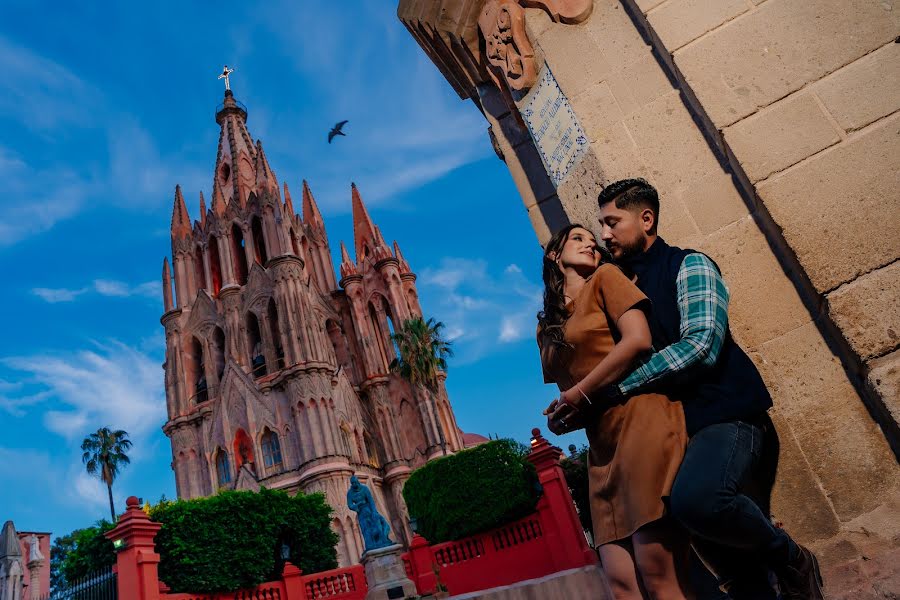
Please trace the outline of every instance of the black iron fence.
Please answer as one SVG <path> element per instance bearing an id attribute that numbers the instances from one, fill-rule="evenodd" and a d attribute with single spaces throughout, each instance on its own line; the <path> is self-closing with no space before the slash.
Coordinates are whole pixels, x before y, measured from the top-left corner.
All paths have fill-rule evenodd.
<path id="1" fill-rule="evenodd" d="M 57 590 L 41 597 L 41 600 L 118 600 L 117 583 L 117 576 L 110 566 L 108 569 L 95 573 L 62 589 Z"/>

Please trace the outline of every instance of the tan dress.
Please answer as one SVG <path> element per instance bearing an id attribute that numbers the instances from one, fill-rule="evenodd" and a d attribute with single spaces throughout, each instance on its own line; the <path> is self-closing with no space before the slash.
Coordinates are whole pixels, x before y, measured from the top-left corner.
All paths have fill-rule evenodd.
<path id="1" fill-rule="evenodd" d="M 681 403 L 658 394 L 643 394 L 630 397 L 625 402 L 605 409 L 595 408 L 588 417 L 585 428 L 590 448 L 588 455 L 589 487 L 595 544 L 599 545 L 627 538 L 641 527 L 661 518 L 665 511 L 663 498 L 669 495 L 673 481 L 684 455 L 687 437 Z M 573 349 L 541 348 L 545 382 L 556 383 L 566 390 L 587 375 L 613 348 L 616 322 L 627 310 L 648 301 L 641 291 L 613 264 L 602 264 L 568 305 L 571 314 L 565 326 L 565 339 Z"/>

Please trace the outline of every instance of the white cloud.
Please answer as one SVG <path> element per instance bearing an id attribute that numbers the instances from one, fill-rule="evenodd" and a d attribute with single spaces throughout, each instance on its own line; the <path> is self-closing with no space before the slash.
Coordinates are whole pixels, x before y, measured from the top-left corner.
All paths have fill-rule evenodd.
<path id="1" fill-rule="evenodd" d="M 157 360 L 129 346 L 116 342 L 109 343 L 66 355 L 38 355 L 8 358 L 3 361 L 7 366 L 20 372 L 53 400 L 52 407 L 44 412 L 44 424 L 47 429 L 72 440 L 103 426 L 124 429 L 136 438 L 145 436 L 166 418 L 162 373 Z"/>
<path id="2" fill-rule="evenodd" d="M 497 350 L 501 344 L 513 343 L 534 336 L 535 316 L 541 305 L 542 288 L 529 280 L 517 265 L 509 265 L 498 274 L 493 275 L 486 260 L 446 257 L 436 266 L 421 270 L 419 290 L 425 297 L 425 302 L 445 324 L 448 339 L 454 341 L 457 347 L 456 364 L 471 362 L 488 353 Z"/>
<path id="3" fill-rule="evenodd" d="M 31 290 L 33 294 L 50 303 L 70 302 L 87 293 L 92 292 L 107 297 L 121 298 L 140 297 L 155 299 L 161 298 L 161 285 L 154 281 L 133 285 L 118 280 L 100 279 L 95 279 L 90 286 L 76 289 L 38 287 Z"/>
<path id="4" fill-rule="evenodd" d="M 44 288 L 40 287 L 32 289 L 32 293 L 49 303 L 71 302 L 89 289 L 87 288 L 73 290 L 62 288 Z"/>

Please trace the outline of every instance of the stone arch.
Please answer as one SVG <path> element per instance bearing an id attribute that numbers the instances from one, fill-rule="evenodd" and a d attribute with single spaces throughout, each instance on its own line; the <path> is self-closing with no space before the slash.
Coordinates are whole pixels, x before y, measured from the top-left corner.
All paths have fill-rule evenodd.
<path id="1" fill-rule="evenodd" d="M 266 375 L 268 371 L 264 353 L 261 332 L 258 319 L 256 315 L 253 311 L 248 311 L 246 320 L 247 322 L 247 334 L 249 354 L 249 361 L 252 377 L 257 378 Z"/>
<path id="2" fill-rule="evenodd" d="M 211 293 L 213 297 L 218 296 L 222 285 L 222 269 L 218 241 L 217 236 L 211 235 L 208 241 L 208 247 L 211 284 Z"/>
<path id="3" fill-rule="evenodd" d="M 224 330 L 220 326 L 215 326 L 212 333 L 212 358 L 217 378 L 220 383 L 224 373 L 226 363 L 225 358 L 226 347 Z"/>
<path id="4" fill-rule="evenodd" d="M 283 462 L 282 449 L 278 433 L 267 427 L 265 427 L 260 437 L 260 446 L 262 450 L 264 468 L 267 474 L 273 474 L 279 472 L 283 469 Z"/>
<path id="5" fill-rule="evenodd" d="M 247 281 L 248 269 L 244 235 L 239 223 L 232 223 L 231 234 L 232 253 L 234 278 L 238 285 L 245 285 Z"/>
<path id="6" fill-rule="evenodd" d="M 206 376 L 206 359 L 202 341 L 195 336 L 191 336 L 190 347 L 190 361 L 185 362 L 190 372 L 187 377 L 187 381 L 191 383 L 191 405 L 201 403 L 209 399 L 208 388 L 208 382 Z"/>
<path id="7" fill-rule="evenodd" d="M 346 525 L 346 529 L 348 542 L 348 547 L 352 552 L 352 562 L 356 564 L 364 551 L 364 547 L 362 542 L 361 535 L 356 524 L 352 516 L 348 515 L 343 519 Z"/>
<path id="8" fill-rule="evenodd" d="M 251 220 L 251 231 L 253 243 L 254 258 L 258 264 L 265 266 L 268 261 L 268 253 L 264 234 L 260 217 L 258 215 L 254 215 Z"/>
<path id="9" fill-rule="evenodd" d="M 245 464 L 255 464 L 254 445 L 251 438 L 243 428 L 239 428 L 235 433 L 234 439 L 232 445 L 235 458 L 235 469 L 238 470 Z"/>
<path id="10" fill-rule="evenodd" d="M 385 329 L 378 314 L 377 308 L 375 304 L 376 300 L 380 302 L 381 296 L 375 293 L 370 299 L 368 303 L 368 314 L 370 329 L 375 340 L 377 348 L 385 369 L 391 361 L 388 351 L 388 343 L 385 337 Z"/>
<path id="11" fill-rule="evenodd" d="M 276 362 L 275 369 L 277 370 L 285 367 L 285 357 L 284 346 L 282 341 L 281 328 L 277 306 L 274 297 L 270 297 L 267 306 L 267 314 L 272 342 L 275 353 Z"/>
<path id="12" fill-rule="evenodd" d="M 204 257 L 202 249 L 200 245 L 196 245 L 194 251 L 194 258 L 195 278 L 197 289 L 208 289 L 207 286 L 206 276 L 204 264 Z"/>
<path id="13" fill-rule="evenodd" d="M 215 470 L 217 477 L 217 487 L 220 488 L 231 482 L 233 478 L 231 468 L 229 456 L 226 450 L 220 447 L 218 447 L 214 455 L 214 460 Z"/>

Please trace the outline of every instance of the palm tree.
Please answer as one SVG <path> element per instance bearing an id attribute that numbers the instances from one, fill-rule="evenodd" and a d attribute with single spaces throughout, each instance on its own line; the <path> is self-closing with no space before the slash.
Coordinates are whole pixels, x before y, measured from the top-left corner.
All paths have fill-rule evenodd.
<path id="1" fill-rule="evenodd" d="M 422 317 L 415 317 L 405 321 L 398 332 L 392 333 L 391 338 L 399 350 L 399 356 L 390 363 L 391 372 L 396 372 L 414 386 L 427 391 L 430 397 L 439 435 L 442 453 L 446 454 L 446 441 L 434 397 L 438 393 L 439 373 L 447 370 L 447 358 L 452 356 L 451 342 L 442 337 L 443 323 L 430 318 L 425 322 Z"/>
<path id="2" fill-rule="evenodd" d="M 82 459 L 88 473 L 97 476 L 107 485 L 112 521 L 115 525 L 116 518 L 112 493 L 112 485 L 123 466 L 131 464 L 127 452 L 132 447 L 132 443 L 128 438 L 128 432 L 121 430 L 112 431 L 107 427 L 103 427 L 92 433 L 83 440 L 81 447 L 83 452 Z"/>

